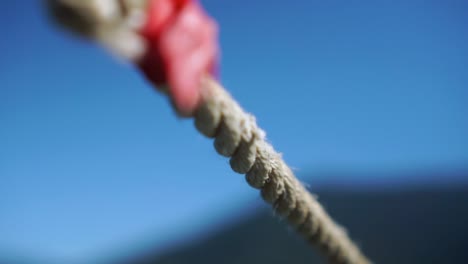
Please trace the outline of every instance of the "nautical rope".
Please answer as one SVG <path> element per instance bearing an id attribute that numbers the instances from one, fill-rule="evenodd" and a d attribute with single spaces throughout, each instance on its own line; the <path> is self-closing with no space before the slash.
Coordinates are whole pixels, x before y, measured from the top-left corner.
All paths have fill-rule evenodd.
<path id="1" fill-rule="evenodd" d="M 194 118 L 195 125 L 199 132 L 210 138 L 214 138 L 214 147 L 219 154 L 226 157 L 230 157 L 231 168 L 237 173 L 244 174 L 249 185 L 259 190 L 263 199 L 273 206 L 274 211 L 281 217 L 287 220 L 292 227 L 310 243 L 316 245 L 326 257 L 330 263 L 345 264 L 365 264 L 370 262 L 348 236 L 345 230 L 333 221 L 316 199 L 310 194 L 294 175 L 282 158 L 266 140 L 264 131 L 257 126 L 254 116 L 245 112 L 239 105 L 219 83 L 209 76 L 204 76 L 201 81 L 201 99 L 194 112 L 182 114 Z M 122 57 L 130 61 L 137 62 L 145 52 L 147 44 L 136 32 L 142 23 L 146 0 L 48 0 L 49 5 L 56 20 L 78 34 L 96 40 Z M 160 87 L 159 91 L 168 92 L 164 87 Z M 125 8 L 118 7 L 117 3 Z"/>
<path id="2" fill-rule="evenodd" d="M 195 125 L 199 132 L 210 138 L 214 138 L 214 147 L 219 154 L 226 157 L 230 157 L 230 164 L 233 171 L 245 175 L 250 186 L 260 190 L 262 198 L 268 203 L 272 205 L 274 210 L 278 215 L 287 220 L 292 227 L 309 242 L 317 246 L 327 258 L 330 263 L 370 263 L 348 236 L 345 230 L 334 222 L 319 203 L 306 189 L 294 175 L 292 171 L 286 164 L 281 157 L 265 139 L 265 132 L 257 126 L 254 116 L 245 112 L 231 96 L 216 81 L 209 77 L 205 77 L 202 81 L 202 103 L 194 114 Z"/>

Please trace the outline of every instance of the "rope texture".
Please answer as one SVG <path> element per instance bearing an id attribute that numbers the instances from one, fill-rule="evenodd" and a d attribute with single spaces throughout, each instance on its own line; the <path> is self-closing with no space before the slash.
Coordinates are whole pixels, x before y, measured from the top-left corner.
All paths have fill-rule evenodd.
<path id="1" fill-rule="evenodd" d="M 245 175 L 250 186 L 260 190 L 262 198 L 268 203 L 272 205 L 275 212 L 290 223 L 308 242 L 317 246 L 326 257 L 330 263 L 371 263 L 362 253 L 359 249 L 350 239 L 344 229 L 336 224 L 317 201 L 305 188 L 294 175 L 291 170 L 284 162 L 281 157 L 265 139 L 265 132 L 256 125 L 255 117 L 245 112 L 223 88 L 213 79 L 207 77 L 202 80 L 203 94 L 203 101 L 195 113 L 195 125 L 199 132 L 210 138 L 214 138 L 214 147 L 219 154 L 226 157 L 230 157 L 230 164 L 233 171 Z"/>
<path id="2" fill-rule="evenodd" d="M 326 257 L 330 263 L 345 264 L 365 264 L 370 262 L 350 239 L 344 229 L 336 224 L 317 201 L 296 178 L 281 157 L 265 139 L 265 133 L 257 126 L 254 116 L 246 113 L 218 83 L 209 77 L 205 77 L 202 81 L 202 98 L 201 103 L 194 114 L 196 128 L 204 135 L 214 139 L 214 145 L 217 152 L 226 157 L 230 157 L 231 168 L 236 172 L 246 175 L 247 182 L 254 188 L 259 189 L 264 200 L 273 206 L 274 211 L 289 222 L 306 240 L 317 246 Z M 117 54 L 131 61 L 137 61 L 145 47 L 141 40 L 133 30 L 137 25 L 129 14 L 141 14 L 146 5 L 147 0 L 106 0 L 48 0 L 52 14 L 59 23 L 67 27 L 74 32 L 96 40 Z M 125 6 L 127 11 L 120 14 L 117 3 Z M 106 15 L 105 7 L 118 13 L 111 16 Z"/>

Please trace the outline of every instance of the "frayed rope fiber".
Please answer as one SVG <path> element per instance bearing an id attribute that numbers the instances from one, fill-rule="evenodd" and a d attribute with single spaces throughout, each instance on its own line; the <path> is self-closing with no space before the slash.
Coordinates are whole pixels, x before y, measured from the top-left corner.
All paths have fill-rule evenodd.
<path id="1" fill-rule="evenodd" d="M 255 117 L 245 112 L 233 98 L 212 77 L 200 76 L 208 72 L 212 73 L 217 61 L 216 28 L 211 19 L 204 13 L 196 0 L 47 0 L 51 14 L 58 23 L 79 35 L 95 40 L 117 55 L 140 66 L 148 58 L 149 65 L 144 63 L 142 71 L 155 86 L 163 86 L 169 89 L 158 89 L 170 97 L 175 110 L 181 115 L 195 118 L 196 127 L 201 134 L 214 139 L 215 150 L 221 155 L 230 158 L 230 166 L 236 173 L 245 174 L 247 182 L 254 188 L 259 189 L 263 199 L 272 206 L 277 215 L 287 220 L 292 227 L 309 242 L 317 246 L 330 263 L 343 264 L 365 264 L 370 262 L 348 236 L 345 230 L 334 222 L 318 202 L 297 179 L 281 157 L 265 139 L 265 133 L 256 124 Z M 146 23 L 151 33 L 168 13 L 175 17 L 168 19 L 166 34 L 140 34 Z M 167 68 L 159 61 L 161 53 L 167 55 Z M 197 84 L 201 77 L 200 95 Z M 197 96 L 188 96 L 187 91 L 191 91 Z M 187 35 L 192 37 L 188 42 Z M 157 50 L 162 47 L 166 49 Z"/>
<path id="2" fill-rule="evenodd" d="M 230 157 L 231 168 L 237 173 L 244 174 L 249 185 L 260 190 L 262 198 L 268 203 L 272 205 L 275 212 L 281 217 L 287 220 L 305 239 L 319 248 L 327 258 L 330 263 L 370 263 L 348 236 L 345 230 L 334 222 L 319 203 L 305 188 L 294 175 L 281 157 L 265 139 L 265 133 L 256 124 L 255 117 L 245 112 L 223 88 L 216 81 L 209 77 L 205 77 L 202 81 L 202 103 L 194 113 L 195 125 L 199 132 L 210 138 L 214 138 L 214 147 L 219 154 L 226 157 Z"/>

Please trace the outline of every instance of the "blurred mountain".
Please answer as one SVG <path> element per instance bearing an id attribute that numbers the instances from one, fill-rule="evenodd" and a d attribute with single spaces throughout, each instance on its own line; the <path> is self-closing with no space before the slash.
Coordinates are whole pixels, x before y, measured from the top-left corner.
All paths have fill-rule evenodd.
<path id="1" fill-rule="evenodd" d="M 354 175 L 337 173 L 314 178 L 311 191 L 318 196 L 320 202 L 337 222 L 346 227 L 352 238 L 375 263 L 467 263 L 468 257 L 468 172 L 457 171 L 443 172 L 399 174 L 394 177 L 388 177 L 356 183 Z M 85 262 L 90 263 L 123 264 L 231 264 L 290 263 L 294 264 L 323 262 L 321 256 L 271 212 L 270 208 L 263 206 L 257 211 L 247 215 L 237 222 L 233 221 L 211 233 L 205 233 L 176 246 L 169 245 L 169 249 L 162 252 L 160 248 L 147 247 L 141 251 L 129 246 L 122 255 L 118 253 L 110 260 Z M 46 261 L 42 258 L 33 258 L 10 252 L 0 252 L 0 264 L 49 264 L 61 262 Z"/>
<path id="2" fill-rule="evenodd" d="M 388 188 L 373 191 L 369 188 L 360 191 L 347 188 L 336 188 L 329 186 L 314 191 L 329 213 L 341 224 L 346 227 L 352 237 L 375 263 L 465 263 L 468 259 L 468 186 L 455 184 L 440 187 L 434 185 Z M 243 221 L 210 236 L 184 245 L 161 254 L 152 253 L 148 251 L 135 257 L 114 262 L 118 264 L 202 264 L 219 263 L 228 264 L 241 263 L 246 264 L 273 263 L 322 263 L 322 259 L 290 229 L 278 219 L 272 216 L 268 208 Z"/>

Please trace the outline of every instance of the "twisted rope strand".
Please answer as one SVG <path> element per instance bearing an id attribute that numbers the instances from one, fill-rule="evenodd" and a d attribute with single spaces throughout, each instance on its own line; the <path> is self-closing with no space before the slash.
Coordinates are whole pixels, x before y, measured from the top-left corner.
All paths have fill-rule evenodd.
<path id="1" fill-rule="evenodd" d="M 363 264 L 371 262 L 360 252 L 358 247 L 351 241 L 344 229 L 335 223 L 318 202 L 297 179 L 281 157 L 265 139 L 265 132 L 258 127 L 253 116 L 245 112 L 223 88 L 213 79 L 207 77 L 202 80 L 202 87 L 203 101 L 195 113 L 195 125 L 199 132 L 210 138 L 214 138 L 214 147 L 219 154 L 226 157 L 230 157 L 230 165 L 234 171 L 245 175 L 250 186 L 260 190 L 262 198 L 268 203 L 272 205 L 275 212 L 290 223 L 306 240 L 318 247 L 326 257 L 330 263 L 350 263 Z"/>
<path id="2" fill-rule="evenodd" d="M 202 100 L 194 115 L 195 125 L 199 132 L 210 138 L 214 138 L 214 147 L 219 154 L 230 158 L 230 166 L 236 173 L 244 174 L 248 183 L 254 188 L 259 189 L 262 197 L 266 202 L 272 205 L 275 212 L 280 216 L 285 219 L 309 242 L 316 245 L 327 258 L 330 263 L 345 264 L 366 264 L 370 262 L 350 239 L 343 228 L 336 224 L 317 201 L 297 179 L 281 157 L 266 140 L 264 131 L 257 126 L 255 117 L 245 112 L 227 92 L 215 81 L 208 77 L 202 79 L 201 94 Z M 139 27 L 134 25 L 131 14 L 145 14 L 147 0 L 123 0 L 118 2 L 110 0 L 106 1 L 96 0 L 48 0 L 52 13 L 56 17 L 57 21 L 76 33 L 96 40 L 116 53 L 129 60 L 135 62 L 146 49 L 144 41 L 134 30 Z M 124 5 L 125 12 L 119 13 L 117 3 Z M 109 17 L 109 10 L 115 10 L 114 14 Z"/>

